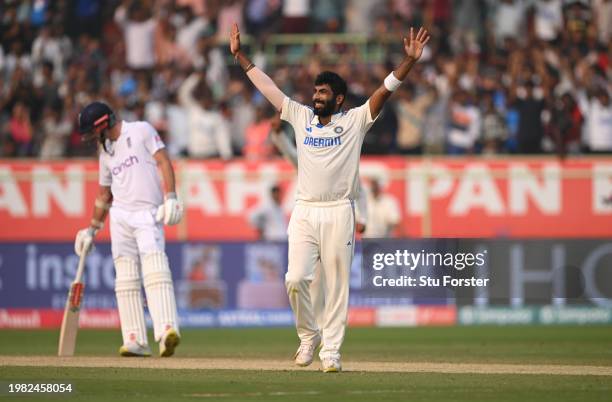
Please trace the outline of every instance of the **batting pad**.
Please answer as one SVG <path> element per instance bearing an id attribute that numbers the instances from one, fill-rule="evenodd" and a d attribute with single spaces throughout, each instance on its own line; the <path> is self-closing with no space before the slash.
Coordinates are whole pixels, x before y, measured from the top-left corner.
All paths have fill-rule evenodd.
<path id="1" fill-rule="evenodd" d="M 137 342 L 142 345 L 147 345 L 146 327 L 145 324 L 143 303 L 142 299 L 140 274 L 137 262 L 131 258 L 127 257 L 120 257 L 115 260 L 116 277 L 115 284 L 115 288 L 121 325 L 122 335 L 124 344 L 131 342 Z"/>
<path id="2" fill-rule="evenodd" d="M 178 332 L 177 311 L 176 304 L 171 274 L 166 253 L 157 251 L 145 255 L 142 259 L 142 269 L 145 289 L 149 310 L 153 323 L 155 340 L 159 342 L 162 336 L 167 329 L 172 328 Z"/>

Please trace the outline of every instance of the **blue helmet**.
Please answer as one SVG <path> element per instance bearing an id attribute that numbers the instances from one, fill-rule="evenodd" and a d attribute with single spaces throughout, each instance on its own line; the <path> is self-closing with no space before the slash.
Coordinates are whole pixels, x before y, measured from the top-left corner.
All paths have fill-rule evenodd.
<path id="1" fill-rule="evenodd" d="M 99 127 L 104 128 L 112 128 L 116 122 L 116 118 L 112 109 L 105 103 L 96 101 L 89 104 L 82 110 L 78 117 L 78 131 L 83 135 L 92 133 L 94 129 Z"/>

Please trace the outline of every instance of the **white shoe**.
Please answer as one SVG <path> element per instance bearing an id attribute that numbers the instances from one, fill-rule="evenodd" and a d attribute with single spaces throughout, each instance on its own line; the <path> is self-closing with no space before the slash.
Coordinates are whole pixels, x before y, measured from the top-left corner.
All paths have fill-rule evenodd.
<path id="1" fill-rule="evenodd" d="M 315 338 L 311 341 L 306 342 L 304 341 L 301 342 L 299 347 L 294 356 L 295 365 L 303 367 L 310 365 L 312 363 L 315 350 L 320 346 L 321 341 L 321 337 L 317 334 Z"/>
<path id="2" fill-rule="evenodd" d="M 169 357 L 173 355 L 175 351 L 175 348 L 179 345 L 180 341 L 180 337 L 178 333 L 175 329 L 171 328 L 165 332 L 160 341 L 160 346 L 159 353 L 161 357 Z"/>
<path id="3" fill-rule="evenodd" d="M 119 348 L 119 352 L 121 356 L 126 357 L 151 357 L 151 350 L 148 345 L 143 345 L 137 342 L 130 342 L 123 345 Z"/>
<path id="4" fill-rule="evenodd" d="M 339 357 L 327 357 L 323 359 L 322 360 L 322 368 L 324 373 L 340 372 L 342 369 L 340 359 Z"/>

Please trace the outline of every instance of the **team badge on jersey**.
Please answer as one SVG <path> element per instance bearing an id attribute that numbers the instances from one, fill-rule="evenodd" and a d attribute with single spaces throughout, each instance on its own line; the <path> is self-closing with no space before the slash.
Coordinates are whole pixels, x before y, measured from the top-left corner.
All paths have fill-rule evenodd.
<path id="1" fill-rule="evenodd" d="M 343 132 L 343 127 L 339 126 L 334 128 L 334 132 L 337 134 L 339 134 Z"/>

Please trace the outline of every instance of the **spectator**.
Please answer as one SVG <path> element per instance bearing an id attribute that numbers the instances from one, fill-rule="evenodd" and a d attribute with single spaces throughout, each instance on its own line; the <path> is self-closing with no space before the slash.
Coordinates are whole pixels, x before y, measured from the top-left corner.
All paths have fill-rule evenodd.
<path id="1" fill-rule="evenodd" d="M 100 15 L 103 4 L 103 0 L 76 0 L 72 2 L 75 7 L 75 15 L 77 34 L 86 33 L 91 36 L 98 36 L 101 30 L 101 20 Z"/>
<path id="2" fill-rule="evenodd" d="M 238 155 L 241 153 L 245 144 L 245 135 L 246 129 L 255 121 L 255 111 L 253 89 L 251 86 L 247 86 L 243 81 L 233 81 L 228 85 L 227 94 L 231 128 L 232 146 Z"/>
<path id="3" fill-rule="evenodd" d="M 518 39 L 519 34 L 523 29 L 523 25 L 526 19 L 526 12 L 524 0 L 501 0 L 494 14 L 493 27 L 497 43 L 501 43 L 507 38 Z"/>
<path id="4" fill-rule="evenodd" d="M 9 122 L 9 127 L 8 127 L 10 135 L 16 146 L 16 156 L 30 156 L 32 149 L 33 128 L 30 119 L 30 111 L 23 103 L 17 102 L 13 108 L 12 116 Z"/>
<path id="5" fill-rule="evenodd" d="M 374 20 L 377 15 L 386 5 L 386 0 L 370 0 L 366 1 L 360 0 L 347 0 L 347 5 L 345 9 L 346 31 L 350 33 L 360 33 L 371 34 L 374 26 Z"/>
<path id="6" fill-rule="evenodd" d="M 314 32 L 337 32 L 341 27 L 341 21 L 343 10 L 343 4 L 344 0 L 314 0 L 313 15 L 313 24 Z"/>
<path id="7" fill-rule="evenodd" d="M 195 15 L 191 7 L 187 6 L 179 10 L 174 21 L 176 29 L 176 44 L 184 53 L 185 51 L 190 61 L 197 57 L 196 44 L 199 37 L 209 26 L 209 22 L 201 15 Z"/>
<path id="8" fill-rule="evenodd" d="M 282 4 L 282 0 L 247 0 L 245 8 L 245 17 L 246 31 L 258 37 L 264 32 L 269 32 L 275 30 L 280 13 Z"/>
<path id="9" fill-rule="evenodd" d="M 603 44 L 610 43 L 612 40 L 612 0 L 593 0 L 592 5 L 593 11 L 594 9 L 595 22 L 597 30 L 597 34 L 599 41 Z"/>
<path id="10" fill-rule="evenodd" d="M 517 143 L 519 152 L 527 154 L 536 154 L 542 152 L 543 127 L 542 118 L 542 114 L 545 109 L 545 100 L 540 97 L 536 97 L 534 93 L 535 87 L 533 81 L 528 81 L 523 88 L 515 89 L 511 88 L 511 98 L 510 102 L 518 112 L 518 121 Z"/>
<path id="11" fill-rule="evenodd" d="M 73 127 L 72 119 L 67 114 L 63 114 L 61 108 L 57 106 L 48 106 L 44 109 L 42 125 L 43 140 L 39 158 L 44 160 L 61 158 L 65 156 L 68 142 L 68 138 L 72 131 Z"/>
<path id="12" fill-rule="evenodd" d="M 10 51 L 4 58 L 4 68 L 7 76 L 11 76 L 16 69 L 21 69 L 29 74 L 32 70 L 32 65 L 33 65 L 31 56 L 25 52 L 24 53 L 23 45 L 20 41 L 16 41 L 11 44 Z"/>
<path id="13" fill-rule="evenodd" d="M 40 103 L 39 107 L 43 108 L 55 104 L 59 101 L 59 92 L 58 94 L 59 85 L 53 80 L 53 64 L 46 60 L 42 65 L 40 76 L 34 78 L 38 78 L 38 82 L 34 81 L 34 86 L 37 93 L 36 96 Z"/>
<path id="14" fill-rule="evenodd" d="M 221 42 L 226 42 L 233 23 L 237 23 L 240 29 L 242 29 L 244 25 L 243 20 L 243 14 L 242 10 L 243 6 L 243 0 L 224 0 L 220 8 L 217 20 L 217 39 Z"/>
<path id="15" fill-rule="evenodd" d="M 286 241 L 288 224 L 286 215 L 282 209 L 282 194 L 279 186 L 275 185 L 270 190 L 269 199 L 265 201 L 252 212 L 249 219 L 252 226 L 257 230 L 259 239 L 267 241 Z"/>
<path id="16" fill-rule="evenodd" d="M 251 125 L 247 127 L 245 134 L 245 145 L 243 153 L 247 159 L 263 159 L 268 158 L 274 154 L 274 148 L 268 137 L 272 126 L 270 109 L 263 103 L 255 108 L 255 120 Z"/>
<path id="17" fill-rule="evenodd" d="M 123 29 L 126 52 L 126 65 L 135 70 L 143 70 L 147 71 L 153 68 L 155 64 L 155 52 L 154 41 L 157 22 L 150 14 L 150 10 L 145 9 L 144 4 L 138 1 L 128 4 L 125 2 L 117 8 L 114 18 L 116 23 Z"/>
<path id="18" fill-rule="evenodd" d="M 388 102 L 384 107 L 376 121 L 368 133 L 371 135 L 365 136 L 362 147 L 364 153 L 375 154 L 386 154 L 394 152 L 396 151 L 397 117 L 393 103 Z"/>
<path id="19" fill-rule="evenodd" d="M 0 136 L 0 156 L 3 157 L 13 157 L 17 156 L 17 146 L 13 138 L 11 137 L 1 138 L 4 136 Z"/>
<path id="20" fill-rule="evenodd" d="M 181 105 L 187 110 L 189 125 L 188 155 L 197 158 L 209 158 L 220 157 L 227 160 L 232 157 L 231 141 L 228 123 L 220 112 L 213 109 L 214 103 L 211 91 L 203 82 L 203 72 L 198 72 L 189 76 L 179 89 L 178 98 Z"/>
<path id="21" fill-rule="evenodd" d="M 425 115 L 428 109 L 434 101 L 435 95 L 432 88 L 428 88 L 427 92 L 418 95 L 414 93 L 415 88 L 407 85 L 403 85 L 400 90 L 397 102 L 395 104 L 398 121 L 397 143 L 400 153 L 422 153 L 423 131 L 423 127 Z"/>
<path id="22" fill-rule="evenodd" d="M 397 202 L 393 196 L 383 193 L 379 181 L 375 179 L 370 182 L 370 189 L 367 198 L 367 221 L 363 237 L 366 238 L 383 238 L 392 237 L 394 232 L 401 220 L 400 211 Z"/>
<path id="23" fill-rule="evenodd" d="M 505 120 L 501 113 L 499 113 L 495 107 L 492 95 L 487 94 L 484 99 L 484 106 L 482 128 L 483 154 L 496 154 L 500 152 L 502 145 L 508 136 L 508 131 Z"/>
<path id="24" fill-rule="evenodd" d="M 562 29 L 563 23 L 562 4 L 561 0 L 543 0 L 535 2 L 534 24 L 535 32 L 537 38 L 546 41 L 552 41 L 556 39 Z"/>
<path id="25" fill-rule="evenodd" d="M 476 142 L 479 138 L 481 127 L 481 115 L 479 109 L 470 102 L 469 96 L 466 91 L 460 89 L 455 91 L 449 110 L 450 115 L 447 136 L 447 152 L 452 155 L 458 155 L 470 153 L 474 153 Z"/>
<path id="26" fill-rule="evenodd" d="M 612 74 L 612 0 L 511 0 L 428 0 L 235 0 L 231 1 L 169 0 L 82 0 L 49 2 L 11 1 L 0 7 L 0 127 L 4 127 L 5 152 L 12 153 L 13 144 L 23 153 L 24 148 L 10 137 L 9 123 L 16 103 L 29 109 L 32 136 L 25 154 L 42 151 L 44 125 L 48 118 L 47 107 L 60 103 L 70 106 L 70 114 L 92 100 L 105 98 L 132 117 L 144 113 L 162 133 L 166 129 L 175 155 L 185 155 L 189 138 L 181 124 L 190 125 L 189 111 L 176 98 L 188 70 L 202 71 L 214 104 L 219 104 L 225 122 L 231 122 L 231 144 L 235 154 L 245 149 L 244 134 L 255 118 L 255 108 L 261 95 L 232 77 L 236 67 L 228 60 L 226 47 L 215 39 L 226 41 L 226 27 L 235 19 L 257 37 L 250 50 L 255 53 L 254 62 L 272 75 L 285 92 L 308 104 L 313 74 L 325 68 L 340 69 L 340 75 L 353 77 L 346 102 L 366 100 L 362 96 L 373 91 L 380 83 L 396 50 L 387 41 L 412 24 L 422 21 L 435 30 L 424 57 L 411 74 L 409 98 L 397 93 L 372 129 L 376 134 L 366 137 L 363 153 L 416 152 L 422 143 L 427 153 L 443 152 L 448 120 L 458 109 L 455 101 L 450 108 L 451 88 L 460 88 L 475 96 L 493 94 L 493 107 L 488 100 L 473 106 L 482 117 L 483 152 L 531 152 L 552 151 L 551 138 L 558 152 L 576 152 L 577 133 L 583 131 L 585 148 L 600 148 L 591 138 L 593 118 L 582 120 L 580 110 L 566 93 L 585 89 L 590 93 L 586 105 L 595 106 L 592 88 L 605 87 L 610 91 L 609 78 Z M 355 32 L 376 37 L 359 47 L 340 36 L 312 45 L 282 45 L 282 36 L 269 41 L 267 36 L 284 30 L 304 32 Z M 413 122 L 405 117 L 433 86 L 431 106 L 417 112 L 423 115 Z M 93 151 L 71 137 L 67 155 L 89 155 Z M 500 122 L 502 116 L 509 134 L 502 147 L 499 143 Z M 528 98 L 525 90 L 513 86 L 533 80 L 533 98 Z M 212 135 L 213 154 L 219 154 L 216 129 Z M 322 58 L 311 57 L 314 48 L 327 50 Z M 196 103 L 201 106 L 200 89 L 194 88 Z M 475 140 L 471 151 L 481 152 Z"/>
<path id="27" fill-rule="evenodd" d="M 554 143 L 557 154 L 563 158 L 569 153 L 574 154 L 578 153 L 580 149 L 580 129 L 583 119 L 578 107 L 573 97 L 568 93 L 564 93 L 561 98 L 556 100 L 552 106 L 550 122 L 547 127 L 548 134 Z"/>
<path id="28" fill-rule="evenodd" d="M 167 21 L 160 21 L 156 28 L 155 35 L 155 57 L 158 64 L 164 66 L 169 65 L 173 65 L 181 68 L 185 68 L 191 66 L 192 58 L 191 54 L 177 43 L 176 36 L 176 28 Z"/>
<path id="29" fill-rule="evenodd" d="M 607 153 L 612 152 L 612 106 L 609 93 L 605 88 L 598 88 L 593 95 L 589 97 L 583 92 L 578 92 L 578 104 L 581 112 L 585 120 L 585 124 L 583 132 L 583 141 L 589 151 L 593 153 Z"/>
<path id="30" fill-rule="evenodd" d="M 282 15 L 282 26 L 281 28 L 283 33 L 303 33 L 308 32 L 310 12 L 311 8 L 311 0 L 283 0 Z"/>
<path id="31" fill-rule="evenodd" d="M 473 49 L 478 46 L 484 34 L 484 22 L 486 6 L 484 0 L 457 0 L 453 2 L 453 33 L 451 37 L 451 45 L 455 51 L 463 52 L 469 49 Z"/>
<path id="32" fill-rule="evenodd" d="M 424 117 L 423 124 L 423 134 L 424 132 L 423 144 L 424 152 L 428 154 L 442 154 L 445 152 L 447 123 L 448 115 L 448 95 L 446 94 L 442 95 L 432 86 L 433 102 Z"/>
<path id="33" fill-rule="evenodd" d="M 42 27 L 39 34 L 34 41 L 32 45 L 31 57 L 34 65 L 41 66 L 44 62 L 48 62 L 52 63 L 54 74 L 54 80 L 59 81 L 64 77 L 64 63 L 70 58 L 72 51 L 72 46 L 70 40 L 66 37 L 62 35 L 62 30 L 61 26 L 57 25 L 52 27 Z"/>
<path id="34" fill-rule="evenodd" d="M 194 15 L 199 16 L 204 16 L 207 11 L 207 3 L 212 3 L 199 0 L 176 0 L 176 5 L 181 8 L 186 6 L 190 8 Z"/>
<path id="35" fill-rule="evenodd" d="M 567 2 L 564 13 L 565 14 L 566 28 L 569 34 L 570 43 L 578 45 L 582 45 L 592 19 L 591 9 L 585 4 L 578 0 Z"/>
<path id="36" fill-rule="evenodd" d="M 179 104 L 176 94 L 171 94 L 168 98 L 166 109 L 167 125 L 167 140 L 168 152 L 172 157 L 183 156 L 187 156 L 188 142 L 189 136 L 185 134 L 189 132 L 189 115 L 184 107 Z"/>
<path id="37" fill-rule="evenodd" d="M 198 39 L 196 43 L 197 55 L 193 60 L 193 64 L 196 70 L 206 71 L 206 84 L 212 89 L 215 99 L 221 99 L 227 90 L 228 75 L 225 58 L 222 52 L 216 45 L 215 38 L 212 31 L 203 31 Z"/>

